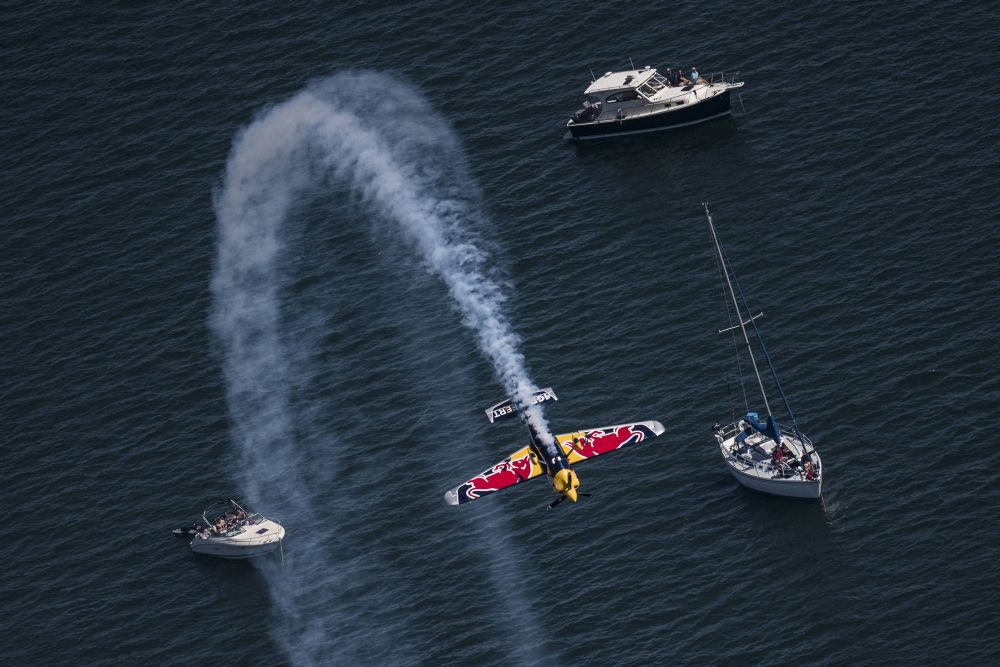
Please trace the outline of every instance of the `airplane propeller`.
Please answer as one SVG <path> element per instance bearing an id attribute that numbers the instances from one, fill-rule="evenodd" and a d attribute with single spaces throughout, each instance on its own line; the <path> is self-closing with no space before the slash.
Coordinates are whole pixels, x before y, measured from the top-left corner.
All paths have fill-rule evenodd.
<path id="1" fill-rule="evenodd" d="M 566 499 L 567 496 L 564 494 L 560 494 L 556 499 L 547 506 L 547 510 L 550 510 L 557 506 Z M 584 497 L 589 498 L 593 497 L 591 493 L 578 492 L 578 495 Z"/>

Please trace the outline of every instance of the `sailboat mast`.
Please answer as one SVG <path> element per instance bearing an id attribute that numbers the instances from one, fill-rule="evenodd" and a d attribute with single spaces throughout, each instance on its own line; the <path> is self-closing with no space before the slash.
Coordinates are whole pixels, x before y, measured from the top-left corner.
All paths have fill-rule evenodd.
<path id="1" fill-rule="evenodd" d="M 729 273 L 729 269 L 709 211 L 707 205 L 703 203 L 707 220 L 712 236 L 715 249 L 718 255 L 731 299 L 735 308 L 740 329 L 749 353 L 751 361 L 768 415 L 772 414 L 768 403 L 766 394 L 747 333 L 740 307 L 739 307 Z"/>

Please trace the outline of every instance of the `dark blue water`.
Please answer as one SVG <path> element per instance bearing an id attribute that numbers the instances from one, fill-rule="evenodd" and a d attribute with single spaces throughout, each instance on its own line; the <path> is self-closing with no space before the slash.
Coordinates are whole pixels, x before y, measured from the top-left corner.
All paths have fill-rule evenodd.
<path id="1" fill-rule="evenodd" d="M 715 6 L 680 1 L 668 7 L 623 4 L 339 6 L 37 5 L 0 8 L 0 183 L 4 246 L 0 303 L 4 469 L 0 663 L 7 664 L 653 664 L 986 664 L 996 660 L 998 453 L 991 435 L 997 412 L 997 243 L 996 20 L 977 3 L 827 4 L 792 9 L 767 3 Z M 481 411 L 504 394 L 500 379 L 441 274 L 399 217 L 440 211 L 487 255 L 478 266 L 507 300 L 501 305 L 531 378 L 561 396 L 544 414 L 555 431 L 657 418 L 669 429 L 658 441 L 580 468 L 590 500 L 546 513 L 552 493 L 542 481 L 458 509 L 440 505 L 440 494 L 524 444 L 515 424 L 488 425 Z M 824 457 L 824 503 L 794 503 L 746 492 L 726 472 L 708 428 L 731 408 L 731 349 L 715 332 L 725 319 L 700 202 L 708 201 L 774 356 L 797 418 Z M 594 72 L 625 67 L 630 56 L 638 63 L 742 71 L 747 114 L 681 132 L 581 147 L 562 142 L 563 125 Z M 168 529 L 197 512 L 209 496 L 248 495 L 289 529 L 283 559 L 253 565 L 197 559 Z M 281 215 L 235 221 L 247 242 L 228 246 L 219 207 L 239 156 L 257 165 L 244 193 L 252 202 L 288 192 Z M 305 91 L 323 91 L 321 119 L 291 115 L 283 131 L 261 123 Z M 235 292 L 218 288 L 228 250 L 267 255 Z M 267 298 L 228 328 L 217 314 L 248 294 Z M 258 128 L 249 154 L 237 149 Z"/>

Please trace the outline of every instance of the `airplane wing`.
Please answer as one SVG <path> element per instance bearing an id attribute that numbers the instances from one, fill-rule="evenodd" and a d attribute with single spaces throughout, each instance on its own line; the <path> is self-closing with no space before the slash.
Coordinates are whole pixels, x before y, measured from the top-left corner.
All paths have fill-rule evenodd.
<path id="1" fill-rule="evenodd" d="M 640 422 L 579 431 L 572 433 L 556 435 L 556 438 L 571 465 L 636 443 L 649 441 L 666 431 L 659 421 Z M 579 443 L 574 448 L 573 437 L 579 438 Z"/>
<path id="2" fill-rule="evenodd" d="M 459 505 L 544 474 L 543 469 L 528 445 L 508 456 L 508 457 L 480 474 L 452 490 L 446 492 L 444 496 L 445 502 L 450 505 Z"/>

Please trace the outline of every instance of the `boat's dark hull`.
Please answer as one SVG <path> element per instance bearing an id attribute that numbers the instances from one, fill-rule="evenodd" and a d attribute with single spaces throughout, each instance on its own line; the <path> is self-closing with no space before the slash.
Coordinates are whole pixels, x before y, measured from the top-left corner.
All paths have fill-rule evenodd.
<path id="1" fill-rule="evenodd" d="M 676 107 L 619 121 L 614 119 L 582 124 L 570 123 L 567 126 L 572 139 L 582 140 L 672 129 L 696 124 L 727 115 L 731 113 L 730 98 L 730 91 L 726 90 L 722 93 L 704 101 L 682 107 Z"/>

